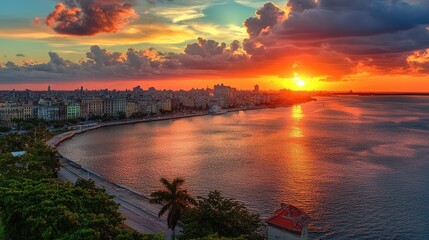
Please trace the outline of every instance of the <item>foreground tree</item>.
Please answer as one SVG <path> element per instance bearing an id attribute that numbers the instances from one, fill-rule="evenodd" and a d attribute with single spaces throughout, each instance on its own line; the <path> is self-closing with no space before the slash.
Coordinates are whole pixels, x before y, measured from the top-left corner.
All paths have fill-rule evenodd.
<path id="1" fill-rule="evenodd" d="M 236 238 L 243 237 L 247 239 L 262 239 L 262 235 L 260 234 L 261 220 L 259 215 L 249 212 L 243 203 L 235 200 L 222 197 L 219 191 L 213 191 L 209 193 L 207 198 L 201 197 L 198 198 L 196 207 L 189 210 L 182 219 L 183 227 L 183 234 L 179 237 L 182 239 L 194 239 L 207 238 L 207 236 L 216 236 L 230 238 Z"/>
<path id="2" fill-rule="evenodd" d="M 25 240 L 62 239 L 112 239 L 116 236 L 123 219 L 118 211 L 118 204 L 112 200 L 113 197 L 105 193 L 105 190 L 96 188 L 93 182 L 87 182 L 83 180 L 79 180 L 75 185 L 69 183 L 65 183 L 54 179 L 45 179 L 36 181 L 28 179 L 18 179 L 16 180 L 5 180 L 0 183 L 0 211 L 1 221 L 4 226 L 4 234 L 7 239 L 16 240 L 27 239 Z"/>
<path id="3" fill-rule="evenodd" d="M 54 151 L 43 143 L 36 143 L 34 146 L 26 147 L 22 150 L 28 151 L 24 156 L 14 157 L 9 153 L 0 154 L 0 179 L 4 178 L 8 179 L 22 177 L 20 178 L 34 179 L 51 178 L 55 177 L 60 167 L 59 160 Z"/>
<path id="4" fill-rule="evenodd" d="M 172 229 L 173 233 L 172 237 L 175 239 L 175 228 L 178 222 L 186 211 L 188 209 L 195 204 L 195 200 L 189 195 L 185 189 L 182 189 L 182 185 L 184 184 L 184 180 L 180 178 L 176 178 L 171 182 L 164 178 L 161 178 L 160 181 L 165 189 L 156 191 L 151 194 L 150 203 L 159 204 L 163 205 L 158 215 L 160 217 L 164 215 L 168 211 L 167 221 L 169 229 Z"/>

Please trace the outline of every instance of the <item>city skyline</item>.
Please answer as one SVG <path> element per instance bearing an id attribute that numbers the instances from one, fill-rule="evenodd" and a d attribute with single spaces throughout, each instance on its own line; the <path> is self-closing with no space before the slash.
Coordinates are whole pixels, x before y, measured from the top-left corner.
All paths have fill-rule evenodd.
<path id="1" fill-rule="evenodd" d="M 153 116 L 190 113 L 194 114 L 227 113 L 222 108 L 232 109 L 232 111 L 283 106 L 288 106 L 294 103 L 313 100 L 308 92 L 294 92 L 290 90 L 270 91 L 260 91 L 259 85 L 255 85 L 252 91 L 242 90 L 222 84 L 215 84 L 213 88 L 182 90 L 161 90 L 151 87 L 145 90 L 139 86 L 135 86 L 129 91 L 107 90 L 109 89 L 88 90 L 83 87 L 70 91 L 53 90 L 50 85 L 43 91 L 33 91 L 29 90 L 19 91 L 0 91 L 0 124 L 12 126 L 18 121 L 26 121 L 32 119 L 37 119 L 46 121 L 89 120 L 104 120 L 135 119 Z"/>
<path id="2" fill-rule="evenodd" d="M 20 0 L 5 3 L 0 12 L 0 89 L 43 90 L 49 84 L 55 89 L 72 90 L 82 85 L 89 89 L 112 89 L 125 90 L 137 85 L 176 90 L 180 89 L 203 88 L 221 82 L 243 89 L 251 89 L 257 83 L 264 89 L 323 90 L 343 91 L 408 92 L 429 92 L 429 41 L 429 18 L 427 14 L 429 6 L 425 1 L 416 0 L 386 1 L 347 1 L 307 0 L 271 1 L 223 0 L 199 2 L 195 1 L 143 1 L 121 0 L 102 1 L 98 0 L 54 1 L 47 0 L 35 2 Z"/>

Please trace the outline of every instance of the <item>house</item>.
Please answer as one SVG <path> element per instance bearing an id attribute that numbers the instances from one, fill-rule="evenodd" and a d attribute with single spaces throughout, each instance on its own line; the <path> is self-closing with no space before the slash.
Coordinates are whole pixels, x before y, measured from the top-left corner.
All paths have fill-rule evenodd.
<path id="1" fill-rule="evenodd" d="M 286 204 L 282 204 L 280 209 L 277 210 L 274 215 L 266 220 L 268 233 L 268 240 L 308 240 L 308 227 L 309 217 L 301 210 L 295 206 Z"/>

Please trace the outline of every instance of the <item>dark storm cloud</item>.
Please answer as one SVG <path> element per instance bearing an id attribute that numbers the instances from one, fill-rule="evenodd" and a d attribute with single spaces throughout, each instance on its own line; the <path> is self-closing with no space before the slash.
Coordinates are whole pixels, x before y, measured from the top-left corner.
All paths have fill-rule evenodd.
<path id="1" fill-rule="evenodd" d="M 292 8 L 289 18 L 276 28 L 276 34 L 299 38 L 325 38 L 355 36 L 366 36 L 387 33 L 392 33 L 411 29 L 429 23 L 429 4 L 421 4 L 403 1 L 374 0 L 370 1 L 366 0 L 357 1 L 353 0 L 343 0 L 339 1 L 327 0 L 319 0 L 317 6 L 309 8 L 303 11 L 296 11 Z M 304 1 L 293 1 L 296 2 L 306 2 Z"/>
<path id="2" fill-rule="evenodd" d="M 429 48 L 429 5 L 427 1 L 411 0 L 320 0 L 316 1 L 310 0 L 290 0 L 288 4 L 289 10 L 288 16 L 283 18 L 278 16 L 284 9 L 271 3 L 265 4 L 257 13 L 257 17 L 248 18 L 244 23 L 250 36 L 244 43 L 244 47 L 248 53 L 254 56 L 262 56 L 269 60 L 273 55 L 286 54 L 291 58 L 296 54 L 296 58 L 311 51 L 315 57 L 322 54 L 328 57 L 322 61 L 329 62 L 329 55 L 336 55 L 337 60 L 341 54 L 345 62 L 349 61 L 357 65 L 364 63 L 372 65 L 372 69 L 383 70 L 393 67 L 407 71 L 411 69 L 406 60 L 407 56 L 414 51 Z M 263 18 L 265 12 L 270 12 L 270 21 L 264 20 L 268 17 Z M 289 50 L 298 49 L 295 53 Z"/>
<path id="3" fill-rule="evenodd" d="M 69 35 L 92 35 L 105 32 L 115 32 L 126 26 L 131 21 L 138 17 L 133 8 L 133 2 L 129 0 L 67 0 L 62 3 L 57 4 L 53 12 L 46 17 L 46 24 L 58 33 Z"/>
<path id="4" fill-rule="evenodd" d="M 260 35 L 262 31 L 267 30 L 282 20 L 285 15 L 285 12 L 272 3 L 270 2 L 265 4 L 262 8 L 256 11 L 256 17 L 252 17 L 247 19 L 244 23 L 244 25 L 247 29 L 248 34 L 251 36 L 255 36 Z"/>
<path id="5" fill-rule="evenodd" d="M 290 6 L 292 10 L 296 12 L 301 12 L 307 9 L 309 9 L 317 7 L 317 3 L 313 0 L 289 0 L 289 1 L 287 5 L 289 8 Z"/>

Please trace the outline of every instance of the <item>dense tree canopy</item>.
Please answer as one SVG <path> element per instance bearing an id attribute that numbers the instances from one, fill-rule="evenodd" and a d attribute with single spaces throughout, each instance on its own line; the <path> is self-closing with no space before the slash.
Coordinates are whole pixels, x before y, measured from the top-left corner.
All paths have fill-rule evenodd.
<path id="1" fill-rule="evenodd" d="M 28 151 L 25 155 L 17 157 L 13 157 L 10 152 L 6 153 L 0 154 L 0 180 L 3 178 L 8 179 L 21 177 L 34 179 L 47 178 L 55 177 L 56 173 L 60 167 L 58 159 L 55 152 L 43 143 L 38 142 L 30 146 L 26 145 L 22 150 Z"/>
<path id="2" fill-rule="evenodd" d="M 242 237 L 233 238 L 223 237 L 219 237 L 218 234 L 211 234 L 213 235 L 209 235 L 204 237 L 198 238 L 198 240 L 248 240 L 245 237 L 241 236 Z"/>
<path id="3" fill-rule="evenodd" d="M 219 191 L 213 191 L 208 194 L 207 198 L 203 197 L 198 198 L 196 207 L 189 209 L 183 218 L 183 231 L 180 237 L 182 239 L 199 239 L 214 234 L 218 234 L 219 237 L 230 237 L 234 238 L 243 237 L 247 239 L 261 239 L 262 237 L 259 232 L 261 225 L 261 220 L 258 214 L 254 214 L 248 211 L 244 204 L 235 200 L 222 197 Z"/>
<path id="4" fill-rule="evenodd" d="M 35 180 L 30 180 L 9 180 L 3 181 L 0 185 L 0 202 L 1 218 L 5 228 L 5 234 L 7 238 L 14 239 L 111 239 L 115 234 L 123 220 L 117 211 L 119 205 L 112 201 L 113 197 L 106 194 L 104 190 L 96 188 L 93 182 L 85 184 L 84 180 L 78 182 L 74 185 L 51 179 Z"/>
<path id="5" fill-rule="evenodd" d="M 74 184 L 63 182 L 55 178 L 56 172 L 60 167 L 57 153 L 45 144 L 50 135 L 44 126 L 44 122 L 28 120 L 19 123 L 23 125 L 28 125 L 28 132 L 20 134 L 13 133 L 0 137 L 0 239 L 15 240 L 49 240 L 53 239 L 64 240 L 75 240 L 79 239 L 98 240 L 110 239 L 125 240 L 166 240 L 162 234 L 143 234 L 123 228 L 123 219 L 118 211 L 118 204 L 113 201 L 113 196 L 108 195 L 104 189 L 97 188 L 94 182 L 80 179 Z M 27 151 L 25 155 L 17 157 L 12 156 L 12 151 Z"/>

